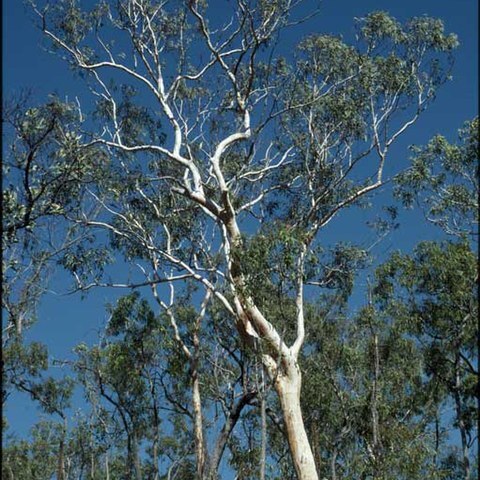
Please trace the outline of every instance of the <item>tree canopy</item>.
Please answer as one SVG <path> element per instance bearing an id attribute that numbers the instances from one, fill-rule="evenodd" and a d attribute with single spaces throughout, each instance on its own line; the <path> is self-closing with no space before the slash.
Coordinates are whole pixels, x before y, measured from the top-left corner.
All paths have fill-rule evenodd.
<path id="1" fill-rule="evenodd" d="M 49 419 L 36 425 L 29 440 L 6 439 L 1 473 L 7 478 L 205 479 L 227 478 L 226 469 L 240 479 L 356 479 L 471 478 L 478 469 L 474 456 L 478 363 L 475 358 L 478 272 L 472 247 L 478 233 L 478 118 L 466 123 L 454 145 L 438 134 L 425 147 L 413 147 L 410 167 L 402 171 L 393 164 L 396 196 L 407 206 L 421 203 L 430 221 L 454 237 L 443 242 L 422 242 L 412 253 L 396 252 L 373 272 L 371 250 L 355 242 L 355 226 L 349 237 L 327 245 L 321 235 L 346 208 L 368 208 L 371 194 L 390 182 L 391 149 L 414 125 L 450 76 L 457 40 L 438 19 L 422 16 L 401 23 L 383 11 L 356 20 L 356 41 L 351 44 L 336 36 L 318 33 L 301 38 L 289 54 L 279 54 L 280 33 L 302 22 L 293 0 L 239 2 L 231 5 L 228 20 L 220 22 L 206 2 L 100 1 L 87 9 L 77 0 L 29 3 L 48 45 L 87 85 L 91 97 L 70 102 L 52 96 L 47 104 L 31 106 L 32 99 L 16 99 L 4 112 L 9 151 L 4 164 L 3 220 L 4 276 L 4 400 L 14 390 L 28 393 Z M 73 357 L 59 362 L 66 376 L 50 376 L 46 346 L 24 340 L 49 277 L 61 268 L 70 274 L 69 294 L 85 294 L 97 288 L 124 289 L 126 294 L 106 307 L 110 319 L 94 345 L 79 343 Z M 353 310 L 349 302 L 360 272 L 371 277 L 363 305 Z M 83 407 L 72 417 L 68 412 L 76 388 L 84 396 Z M 460 437 L 457 451 L 448 432 L 453 427 Z"/>

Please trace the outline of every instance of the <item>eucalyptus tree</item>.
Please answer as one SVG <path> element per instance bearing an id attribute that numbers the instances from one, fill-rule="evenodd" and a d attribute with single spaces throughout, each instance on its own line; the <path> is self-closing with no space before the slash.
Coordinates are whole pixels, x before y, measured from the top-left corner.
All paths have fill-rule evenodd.
<path id="1" fill-rule="evenodd" d="M 437 135 L 425 146 L 413 148 L 412 166 L 396 178 L 396 193 L 408 207 L 415 202 L 425 211 L 427 220 L 440 227 L 447 234 L 452 236 L 453 240 L 442 243 L 425 242 L 418 245 L 412 256 L 396 254 L 379 269 L 377 288 L 382 302 L 395 309 L 396 315 L 407 327 L 408 331 L 418 339 L 423 350 L 426 372 L 430 380 L 430 387 L 439 412 L 445 399 L 450 399 L 454 406 L 454 426 L 459 432 L 461 452 L 443 460 L 446 468 L 454 469 L 456 464 L 461 472 L 460 477 L 467 479 L 472 477 L 472 448 L 475 441 L 475 398 L 478 394 L 478 367 L 475 362 L 477 352 L 478 327 L 474 320 L 478 314 L 478 271 L 472 246 L 478 242 L 478 200 L 479 136 L 478 117 L 465 123 L 458 133 L 458 141 L 452 144 L 443 136 Z M 441 423 L 437 412 L 436 425 L 437 437 L 442 436 L 437 424 Z M 436 461 L 441 462 L 440 455 L 436 452 Z"/>
<path id="2" fill-rule="evenodd" d="M 73 131 L 78 127 L 77 106 L 61 101 L 52 95 L 48 103 L 33 107 L 31 95 L 25 94 L 18 98 L 7 101 L 2 112 L 4 151 L 2 166 L 3 179 L 2 206 L 2 349 L 3 406 L 14 390 L 29 395 L 44 414 L 57 416 L 60 423 L 53 423 L 51 442 L 58 441 L 56 478 L 65 479 L 65 455 L 67 428 L 67 409 L 73 386 L 70 378 L 57 378 L 45 375 L 50 365 L 46 346 L 38 342 L 23 343 L 25 331 L 34 323 L 37 304 L 47 289 L 51 268 L 71 246 L 85 238 L 85 232 L 76 235 L 62 217 L 65 213 L 76 209 L 81 202 L 84 185 L 93 182 L 99 161 L 103 154 L 95 148 L 81 151 L 65 146 L 65 140 L 74 141 Z M 47 473 L 36 473 L 35 460 L 28 452 L 28 448 L 35 449 L 37 436 L 46 429 L 39 424 L 34 433 L 35 440 L 23 453 L 32 460 L 25 468 L 32 468 L 31 478 L 40 478 Z M 3 456 L 6 463 L 14 457 Z M 17 449 L 12 443 L 8 448 Z"/>
<path id="3" fill-rule="evenodd" d="M 31 325 L 35 317 L 35 310 L 39 299 L 46 289 L 50 266 L 70 247 L 79 239 L 62 219 L 64 214 L 75 209 L 81 201 L 83 188 L 95 178 L 103 153 L 95 148 L 79 151 L 75 146 L 76 138 L 74 132 L 78 127 L 77 106 L 52 96 L 47 104 L 32 106 L 32 95 L 25 94 L 19 98 L 7 101 L 2 112 L 3 132 L 5 152 L 2 164 L 2 214 L 2 308 L 6 316 L 1 337 L 5 346 L 11 338 L 15 340 L 22 336 L 23 330 Z"/>
<path id="4" fill-rule="evenodd" d="M 14 389 L 28 395 L 44 414 L 57 418 L 46 423 L 41 422 L 36 425 L 33 434 L 34 439 L 31 444 L 18 442 L 14 439 L 6 447 L 6 451 L 2 453 L 2 458 L 12 469 L 16 471 L 15 462 L 19 460 L 18 455 L 26 457 L 25 472 L 32 468 L 31 478 L 44 478 L 42 474 L 35 473 L 37 459 L 31 457 L 31 449 L 35 450 L 37 433 L 45 431 L 42 425 L 47 426 L 50 433 L 45 435 L 50 443 L 54 444 L 57 480 L 65 480 L 65 455 L 68 424 L 68 416 L 66 411 L 70 405 L 73 388 L 73 380 L 67 376 L 59 379 L 46 375 L 49 365 L 47 350 L 46 346 L 36 342 L 25 346 L 18 340 L 9 343 L 2 351 L 2 382 L 2 404 L 5 404 L 8 397 Z M 24 452 L 20 454 L 17 447 Z"/>
<path id="5" fill-rule="evenodd" d="M 91 347 L 81 344 L 75 349 L 78 357 L 72 364 L 88 402 L 92 429 L 103 437 L 96 454 L 87 443 L 82 450 L 90 451 L 92 456 L 89 468 L 104 472 L 109 458 L 121 457 L 125 450 L 123 466 L 117 464 L 117 474 L 129 478 L 162 478 L 166 468 L 172 476 L 192 475 L 184 472 L 194 472 L 198 478 L 217 478 L 222 458 L 232 438 L 232 432 L 241 415 L 256 397 L 260 387 L 254 374 L 257 369 L 248 355 L 239 349 L 238 343 L 221 313 L 212 308 L 209 317 L 205 318 L 205 308 L 198 315 L 187 300 L 164 314 L 156 316 L 146 300 L 141 299 L 137 291 L 127 296 L 121 297 L 112 309 L 105 334 L 99 343 Z"/>
<path id="6" fill-rule="evenodd" d="M 62 214 L 74 210 L 81 202 L 83 186 L 93 181 L 98 159 L 103 153 L 89 149 L 81 152 L 60 147 L 66 138 L 71 139 L 77 123 L 76 106 L 62 102 L 53 95 L 47 104 L 31 107 L 31 96 L 26 96 L 7 102 L 2 113 L 4 128 L 5 153 L 2 165 L 3 180 L 2 205 L 2 310 L 4 314 L 2 327 L 4 396 L 4 402 L 14 387 L 28 393 L 45 409 L 60 412 L 63 408 L 53 408 L 55 380 L 42 378 L 49 364 L 46 346 L 38 342 L 23 344 L 23 334 L 34 322 L 37 303 L 47 289 L 50 266 L 81 238 L 74 235 L 63 220 Z"/>
<path id="7" fill-rule="evenodd" d="M 432 393 L 426 400 L 439 410 L 445 404 L 445 400 L 450 400 L 454 406 L 453 424 L 460 437 L 461 451 L 457 457 L 462 471 L 461 479 L 472 478 L 472 448 L 476 440 L 475 428 L 477 420 L 476 405 L 478 378 L 478 368 L 475 362 L 478 334 L 478 298 L 477 294 L 478 274 L 475 255 L 466 243 L 445 242 L 441 243 L 425 242 L 419 244 L 412 255 L 396 253 L 377 272 L 377 288 L 379 303 L 384 305 L 410 335 L 418 340 L 428 381 L 426 388 Z M 437 450 L 434 456 L 437 462 L 442 461 Z M 437 425 L 437 444 L 442 441 Z"/>
<path id="8" fill-rule="evenodd" d="M 410 307 L 412 316 L 418 320 L 418 325 L 411 331 L 420 338 L 425 349 L 427 367 L 432 380 L 453 400 L 455 407 L 455 425 L 460 435 L 462 451 L 458 462 L 458 456 L 453 456 L 454 464 L 460 463 L 461 478 L 469 478 L 474 468 L 471 459 L 471 450 L 475 440 L 475 395 L 478 403 L 479 372 L 475 360 L 478 356 L 478 327 L 473 320 L 478 314 L 478 274 L 473 247 L 478 244 L 479 152 L 479 119 L 476 117 L 464 123 L 458 134 L 457 142 L 449 142 L 443 135 L 435 135 L 426 146 L 413 147 L 412 167 L 397 177 L 396 193 L 408 207 L 415 202 L 426 212 L 427 219 L 453 238 L 450 242 L 440 245 L 428 243 L 419 245 L 413 257 L 397 255 L 387 264 L 380 279 L 392 278 L 404 287 L 413 300 Z"/>
<path id="9" fill-rule="evenodd" d="M 372 295 L 367 305 L 356 312 L 350 311 L 345 300 L 337 294 L 325 296 L 316 305 L 309 305 L 306 314 L 311 323 L 311 327 L 302 363 L 305 378 L 302 393 L 306 428 L 312 441 L 312 448 L 317 469 L 321 478 L 342 479 L 367 478 L 395 478 L 404 479 L 443 478 L 440 467 L 431 463 L 436 439 L 430 430 L 435 404 L 431 398 L 431 390 L 424 380 L 425 374 L 422 352 L 404 324 L 387 309 L 377 303 Z M 291 468 L 282 456 L 281 436 L 272 428 L 270 449 L 281 466 L 278 478 L 296 478 Z"/>
<path id="10" fill-rule="evenodd" d="M 19 439 L 11 437 L 2 445 L 2 467 L 1 465 L 2 478 L 10 480 L 42 480 L 48 478 L 62 478 L 58 471 L 59 445 L 64 435 L 62 431 L 62 426 L 55 422 L 41 421 L 31 428 L 31 440 Z"/>
<path id="11" fill-rule="evenodd" d="M 396 193 L 407 206 L 417 205 L 427 213 L 427 220 L 438 226 L 459 243 L 443 243 L 427 242 L 419 245 L 413 255 L 395 255 L 378 269 L 376 283 L 368 305 L 355 315 L 349 312 L 345 302 L 352 287 L 354 265 L 353 256 L 339 255 L 336 262 L 321 266 L 324 276 L 319 285 L 335 287 L 336 295 L 322 297 L 317 305 L 307 305 L 310 333 L 306 343 L 306 354 L 302 362 L 305 377 L 302 400 L 306 412 L 305 421 L 318 471 L 321 477 L 336 479 L 369 476 L 376 478 L 476 478 L 479 459 L 474 455 L 476 436 L 475 394 L 478 384 L 476 361 L 478 331 L 473 320 L 477 315 L 478 301 L 476 291 L 475 255 L 467 241 L 477 241 L 478 153 L 478 119 L 474 118 L 459 130 L 458 143 L 451 143 L 438 134 L 424 147 L 413 147 L 412 167 L 396 177 Z M 282 431 L 271 425 L 269 450 L 278 478 L 295 478 L 282 445 Z M 461 328 L 455 327 L 461 310 L 467 315 Z M 451 430 L 458 430 L 460 450 L 452 438 Z M 448 419 L 451 407 L 454 411 L 452 423 Z M 362 257 L 361 250 L 351 250 L 358 256 Z"/>
<path id="12" fill-rule="evenodd" d="M 103 285 L 132 287 L 148 285 L 168 315 L 184 290 L 193 284 L 206 291 L 221 304 L 245 345 L 257 349 L 277 394 L 293 463 L 298 479 L 319 478 L 301 413 L 301 371 L 299 360 L 307 330 L 304 309 L 305 284 L 317 281 L 314 265 L 320 232 L 338 213 L 384 185 L 388 152 L 395 141 L 411 127 L 435 96 L 438 87 L 448 78 L 456 36 L 445 34 L 441 21 L 427 17 L 415 18 L 402 25 L 384 12 L 375 12 L 358 21 L 358 43 L 350 46 L 336 36 L 315 34 L 301 40 L 289 56 L 279 55 L 279 33 L 300 23 L 293 0 L 245 2 L 238 0 L 222 23 L 214 13 L 214 7 L 200 1 L 161 3 L 144 0 L 100 2 L 89 11 L 83 11 L 75 0 L 32 3 L 43 31 L 55 50 L 87 81 L 95 103 L 91 116 L 82 98 L 79 116 L 83 122 L 81 135 L 62 139 L 62 146 L 83 153 L 94 147 L 105 153 L 101 179 L 89 188 L 83 206 L 64 215 L 80 231 L 98 232 L 97 242 L 101 243 L 109 232 L 110 243 L 131 267 L 128 281 L 90 276 L 85 246 L 70 254 L 63 264 L 74 272 L 78 290 Z M 285 330 L 269 310 L 275 298 L 270 290 L 289 300 L 284 302 Z M 98 206 L 100 215 L 92 218 L 88 208 Z"/>

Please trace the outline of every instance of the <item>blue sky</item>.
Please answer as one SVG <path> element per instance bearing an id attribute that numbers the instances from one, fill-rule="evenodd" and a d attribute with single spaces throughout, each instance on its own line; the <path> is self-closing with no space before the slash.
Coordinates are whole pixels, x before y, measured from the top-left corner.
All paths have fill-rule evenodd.
<path id="1" fill-rule="evenodd" d="M 448 32 L 454 32 L 459 36 L 460 46 L 457 52 L 452 81 L 441 88 L 436 101 L 392 151 L 393 162 L 399 165 L 406 165 L 408 154 L 407 146 L 411 144 L 425 144 L 435 133 L 442 133 L 453 141 L 457 130 L 465 120 L 473 118 L 478 112 L 478 2 L 474 0 L 405 0 L 400 2 L 392 0 L 324 0 L 320 7 L 320 14 L 297 30 L 292 30 L 283 36 L 284 49 L 302 34 L 317 32 L 343 35 L 346 40 L 352 39 L 354 19 L 374 10 L 385 10 L 400 20 L 425 14 L 443 19 Z M 55 92 L 62 98 L 86 97 L 87 93 L 82 81 L 74 77 L 61 59 L 47 52 L 40 31 L 32 25 L 32 15 L 27 12 L 20 0 L 3 0 L 3 99 L 22 90 L 31 88 L 39 102 L 45 101 L 49 92 Z M 48 344 L 52 355 L 58 358 L 70 357 L 72 347 L 82 341 L 94 341 L 97 336 L 97 331 L 106 321 L 105 303 L 112 300 L 111 292 L 97 289 L 83 302 L 77 297 L 47 296 L 41 305 L 38 324 L 31 330 L 31 337 Z M 400 215 L 401 228 L 379 247 L 380 252 L 398 248 L 409 250 L 419 241 L 440 234 L 424 224 L 418 213 L 404 212 Z M 324 233 L 327 239 L 358 240 L 352 226 L 352 220 L 360 224 L 373 217 L 371 212 L 355 210 L 334 221 Z M 21 433 L 26 431 L 32 420 L 31 404 L 25 399 L 20 398 L 8 406 L 7 413 L 14 430 Z M 378 195 L 381 203 L 388 203 L 391 199 L 388 190 Z M 224 2 L 217 0 L 214 5 L 220 18 Z M 66 281 L 61 275 L 52 285 L 58 287 Z M 363 229 L 364 240 L 368 242 L 368 233 Z M 116 291 L 113 295 L 118 296 L 121 292 Z"/>

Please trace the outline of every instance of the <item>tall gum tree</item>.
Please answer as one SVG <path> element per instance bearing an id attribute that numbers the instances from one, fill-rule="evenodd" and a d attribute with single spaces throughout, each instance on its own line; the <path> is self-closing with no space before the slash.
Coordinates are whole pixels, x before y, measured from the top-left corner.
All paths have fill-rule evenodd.
<path id="1" fill-rule="evenodd" d="M 41 28 L 57 52 L 86 80 L 94 99 L 92 115 L 78 107 L 83 124 L 80 135 L 63 137 L 63 144 L 78 149 L 103 148 L 110 160 L 99 183 L 89 188 L 84 207 L 65 215 L 80 231 L 86 229 L 110 234 L 111 245 L 121 253 L 138 281 L 115 282 L 91 275 L 81 254 L 64 264 L 74 272 L 78 290 L 100 285 L 133 287 L 149 285 L 168 310 L 175 303 L 176 293 L 194 283 L 205 290 L 228 312 L 244 342 L 260 349 L 262 362 L 276 389 L 284 420 L 286 435 L 297 476 L 302 480 L 319 479 L 301 413 L 301 370 L 298 359 L 305 339 L 304 285 L 318 281 L 313 268 L 319 232 L 343 209 L 355 204 L 385 183 L 384 170 L 391 145 L 414 124 L 448 76 L 457 37 L 445 34 L 441 21 L 427 17 L 415 18 L 402 25 L 385 13 L 375 12 L 358 21 L 358 44 L 349 46 L 336 36 L 317 34 L 306 37 L 285 57 L 280 56 L 279 32 L 306 20 L 296 17 L 294 0 L 235 2 L 222 24 L 212 7 L 203 1 L 160 3 L 147 0 L 102 1 L 89 11 L 81 11 L 80 2 L 72 0 L 32 4 Z M 288 330 L 284 333 L 269 314 L 268 296 L 260 295 L 254 285 L 258 282 L 281 291 L 293 304 Z M 93 218 L 88 212 L 93 203 L 101 212 Z M 262 259 L 255 248 L 263 244 Z"/>
<path id="2" fill-rule="evenodd" d="M 414 320 L 410 328 L 412 333 L 420 338 L 425 352 L 427 371 L 431 378 L 444 388 L 453 401 L 455 414 L 455 426 L 458 430 L 461 442 L 461 470 L 465 479 L 473 477 L 475 466 L 471 453 L 473 443 L 471 431 L 475 423 L 478 410 L 478 369 L 474 362 L 478 327 L 474 320 L 478 317 L 478 269 L 472 249 L 478 244 L 479 152 L 479 118 L 475 117 L 465 123 L 458 133 L 458 140 L 453 144 L 441 135 L 436 135 L 424 146 L 412 148 L 413 155 L 411 167 L 396 177 L 396 193 L 406 206 L 411 206 L 415 200 L 424 210 L 427 220 L 439 227 L 450 237 L 450 241 L 440 244 L 425 242 L 418 245 L 413 256 L 394 255 L 378 272 L 379 288 L 389 284 L 390 279 L 396 279 L 395 293 L 401 300 L 403 290 L 409 293 L 407 314 Z M 473 404 L 477 396 L 477 410 Z"/>

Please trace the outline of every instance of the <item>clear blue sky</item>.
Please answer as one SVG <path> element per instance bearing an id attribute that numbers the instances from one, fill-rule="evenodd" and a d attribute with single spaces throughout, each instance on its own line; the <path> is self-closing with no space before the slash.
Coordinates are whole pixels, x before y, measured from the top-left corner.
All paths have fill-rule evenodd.
<path id="1" fill-rule="evenodd" d="M 361 17 L 374 10 L 385 10 L 400 20 L 425 14 L 443 19 L 448 32 L 456 32 L 460 42 L 453 74 L 453 81 L 442 87 L 435 102 L 391 153 L 398 165 L 405 165 L 408 157 L 407 145 L 412 144 L 425 144 L 435 133 L 441 133 L 453 140 L 457 130 L 465 120 L 473 118 L 478 112 L 478 1 L 471 0 L 324 0 L 321 5 L 321 14 L 302 27 L 304 33 L 314 32 L 340 34 L 347 40 L 352 38 L 355 17 Z M 46 100 L 49 92 L 55 92 L 62 98 L 67 97 L 71 99 L 88 95 L 82 81 L 74 78 L 62 60 L 47 52 L 40 32 L 34 28 L 31 21 L 32 15 L 27 13 L 20 0 L 3 0 L 3 99 L 25 88 L 32 88 L 39 103 Z M 53 356 L 60 358 L 71 356 L 72 347 L 82 341 L 95 341 L 96 331 L 106 320 L 104 305 L 107 300 L 112 301 L 112 295 L 106 291 L 96 291 L 83 302 L 77 298 L 51 296 L 45 299 L 41 306 L 38 324 L 31 330 L 31 337 L 47 343 Z M 388 248 L 411 249 L 415 243 L 432 235 L 432 230 L 424 227 L 418 214 L 405 213 L 400 216 L 402 226 L 388 241 Z M 355 214 L 347 214 L 332 223 L 326 234 L 330 239 L 340 238 L 346 241 L 356 239 L 350 224 L 355 215 L 356 222 L 364 222 L 372 214 L 356 210 Z M 33 419 L 30 402 L 19 399 L 8 406 L 7 413 L 14 430 L 24 434 Z M 284 37 L 285 46 L 293 42 L 293 34 L 300 35 L 298 28 Z M 218 0 L 214 2 L 220 17 L 222 5 L 228 2 Z M 381 193 L 382 200 L 389 203 L 389 192 Z M 65 278 L 60 278 L 56 283 L 63 282 Z"/>

